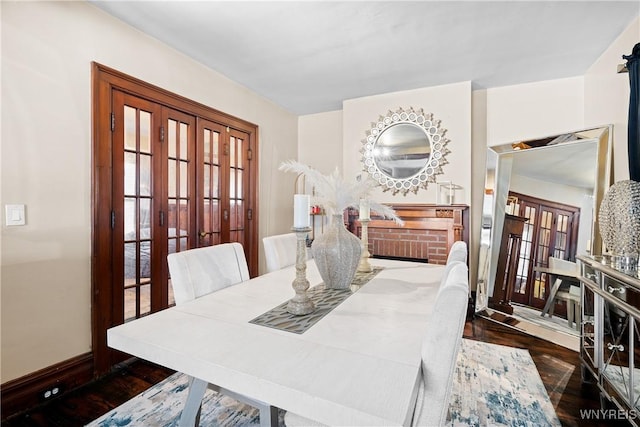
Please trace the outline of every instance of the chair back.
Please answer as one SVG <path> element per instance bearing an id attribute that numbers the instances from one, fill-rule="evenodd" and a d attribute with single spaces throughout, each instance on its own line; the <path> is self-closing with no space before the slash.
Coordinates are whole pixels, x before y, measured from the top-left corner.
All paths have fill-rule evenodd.
<path id="1" fill-rule="evenodd" d="M 441 290 L 444 286 L 447 280 L 452 269 L 456 267 L 458 265 L 467 265 L 463 262 L 458 260 L 451 260 L 453 261 L 448 261 L 444 268 L 444 271 L 441 280 L 440 284 L 440 288 Z"/>
<path id="2" fill-rule="evenodd" d="M 167 258 L 176 306 L 224 288 L 247 280 L 250 278 L 246 259 L 242 245 L 238 243 L 226 243 L 213 246 L 198 248 L 170 254 Z"/>
<path id="3" fill-rule="evenodd" d="M 454 261 L 460 261 L 466 264 L 467 260 L 467 253 L 468 255 L 467 244 L 463 241 L 457 241 L 453 243 L 453 244 L 449 252 L 447 260 L 447 264 Z"/>
<path id="4" fill-rule="evenodd" d="M 446 421 L 458 352 L 460 348 L 467 309 L 469 284 L 467 266 L 461 262 L 456 262 L 449 273 L 444 285 L 440 288 L 422 345 L 422 353 L 421 374 L 413 417 L 412 426 L 442 426 Z"/>
<path id="5" fill-rule="evenodd" d="M 567 273 L 567 275 L 573 275 L 578 276 L 579 270 L 577 263 L 570 261 L 558 258 L 552 257 L 548 257 L 548 267 L 552 270 L 559 271 L 563 271 Z"/>
<path id="6" fill-rule="evenodd" d="M 263 237 L 263 244 L 265 253 L 266 271 L 271 272 L 296 264 L 296 253 L 297 237 L 295 233 L 285 234 Z"/>

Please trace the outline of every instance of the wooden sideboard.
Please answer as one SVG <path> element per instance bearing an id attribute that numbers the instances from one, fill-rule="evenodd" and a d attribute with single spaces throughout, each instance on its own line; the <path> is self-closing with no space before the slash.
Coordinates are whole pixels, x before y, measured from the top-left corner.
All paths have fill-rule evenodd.
<path id="1" fill-rule="evenodd" d="M 371 220 L 368 225 L 368 234 L 369 252 L 375 257 L 413 260 L 438 264 L 445 264 L 450 249 L 454 242 L 462 240 L 469 244 L 469 210 L 467 205 L 400 204 L 389 205 L 404 222 L 402 226 L 397 224 L 392 220 L 386 219 L 371 213 Z M 359 237 L 361 233 L 361 225 L 358 219 L 358 209 L 348 209 L 346 216 L 348 229 Z"/>

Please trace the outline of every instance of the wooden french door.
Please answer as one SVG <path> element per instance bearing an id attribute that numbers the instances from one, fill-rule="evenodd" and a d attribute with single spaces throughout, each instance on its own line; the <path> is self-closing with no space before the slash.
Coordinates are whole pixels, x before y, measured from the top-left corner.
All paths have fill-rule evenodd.
<path id="1" fill-rule="evenodd" d="M 106 329 L 169 307 L 174 301 L 166 259 L 168 254 L 198 247 L 236 241 L 243 245 L 251 274 L 256 276 L 258 255 L 257 224 L 252 220 L 257 204 L 257 173 L 255 160 L 257 127 L 225 115 L 221 115 L 158 89 L 116 72 L 96 66 L 94 78 L 98 93 L 94 105 L 94 114 L 100 114 L 100 119 L 94 120 L 94 167 L 93 334 L 94 357 L 97 374 L 103 373 L 125 356 L 109 350 L 106 344 Z"/>
<path id="2" fill-rule="evenodd" d="M 516 214 L 528 219 L 524 226 L 514 289 L 512 296 L 512 301 L 542 309 L 546 302 L 550 285 L 549 276 L 545 273 L 535 271 L 535 267 L 548 267 L 548 258 L 553 257 L 568 260 L 574 260 L 575 258 L 579 220 L 579 208 L 539 199 L 520 194 L 510 193 L 510 195 L 519 198 L 519 210 Z"/>
<path id="3" fill-rule="evenodd" d="M 252 151 L 249 147 L 249 135 L 244 132 L 228 128 L 213 122 L 201 119 L 198 126 L 198 133 L 201 144 L 199 163 L 203 174 L 199 174 L 202 185 L 198 194 L 198 200 L 202 201 L 199 207 L 201 220 L 199 227 L 200 246 L 214 245 L 224 242 L 239 242 L 244 244 L 247 239 L 246 220 L 253 220 L 253 210 L 247 201 L 250 196 L 248 183 L 249 175 L 248 167 L 252 158 Z"/>

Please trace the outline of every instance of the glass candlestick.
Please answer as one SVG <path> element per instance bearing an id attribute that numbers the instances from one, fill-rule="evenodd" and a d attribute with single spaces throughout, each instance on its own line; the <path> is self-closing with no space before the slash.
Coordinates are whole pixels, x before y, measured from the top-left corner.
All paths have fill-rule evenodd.
<path id="1" fill-rule="evenodd" d="M 370 253 L 368 249 L 368 223 L 371 221 L 368 219 L 359 219 L 362 227 L 361 232 L 361 239 L 362 251 L 360 261 L 357 270 L 359 272 L 371 272 L 372 268 L 369 262 Z"/>
<path id="2" fill-rule="evenodd" d="M 296 294 L 287 304 L 287 311 L 292 314 L 297 315 L 303 315 L 311 313 L 315 310 L 315 306 L 307 294 L 307 290 L 309 287 L 309 283 L 306 277 L 306 236 L 311 230 L 310 226 L 301 228 L 293 227 L 292 231 L 296 233 L 297 240 L 296 253 L 296 277 L 292 284 Z"/>

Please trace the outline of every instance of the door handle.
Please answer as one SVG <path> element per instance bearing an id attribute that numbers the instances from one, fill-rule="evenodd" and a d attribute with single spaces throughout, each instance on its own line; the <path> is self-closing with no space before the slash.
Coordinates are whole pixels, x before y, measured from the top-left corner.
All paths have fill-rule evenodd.
<path id="1" fill-rule="evenodd" d="M 229 218 L 229 213 L 227 209 L 224 209 L 223 214 L 223 218 L 226 222 Z"/>
<path id="2" fill-rule="evenodd" d="M 200 238 L 203 238 L 208 235 L 211 235 L 215 232 L 211 231 L 209 232 L 201 231 L 199 233 Z"/>

